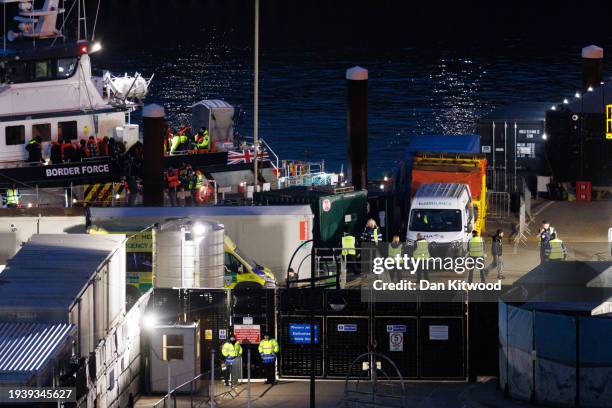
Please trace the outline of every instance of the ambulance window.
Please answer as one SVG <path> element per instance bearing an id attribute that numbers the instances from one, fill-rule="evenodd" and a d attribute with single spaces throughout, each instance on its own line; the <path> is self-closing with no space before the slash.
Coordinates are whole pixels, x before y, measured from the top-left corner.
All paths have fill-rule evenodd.
<path id="1" fill-rule="evenodd" d="M 58 122 L 58 140 L 75 140 L 78 138 L 77 125 L 77 121 L 69 121 L 65 122 Z"/>
<path id="2" fill-rule="evenodd" d="M 42 142 L 47 142 L 51 141 L 51 125 L 47 123 L 48 124 L 36 124 L 32 126 L 32 137 L 40 136 Z"/>
<path id="3" fill-rule="evenodd" d="M 229 270 L 232 273 L 241 273 L 243 268 L 242 267 L 241 269 L 242 265 L 235 256 L 226 252 L 224 257 L 225 259 L 225 265 Z"/>
<path id="4" fill-rule="evenodd" d="M 25 143 L 25 126 L 21 125 L 17 126 L 7 126 L 5 129 L 5 141 L 6 145 L 17 145 Z"/>

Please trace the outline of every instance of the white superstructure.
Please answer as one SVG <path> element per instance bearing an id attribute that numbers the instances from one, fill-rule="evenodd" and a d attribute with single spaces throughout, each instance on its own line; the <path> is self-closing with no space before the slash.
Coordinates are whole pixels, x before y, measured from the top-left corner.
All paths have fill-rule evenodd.
<path id="1" fill-rule="evenodd" d="M 58 0 L 46 0 L 40 9 L 35 9 L 31 0 L 0 0 L 4 8 L 9 3 L 18 3 L 19 15 L 15 17 L 19 31 L 8 31 L 3 42 L 3 47 L 0 51 L 0 163 L 27 160 L 25 146 L 33 137 L 38 136 L 43 140 L 43 156 L 49 157 L 50 145 L 52 141 L 65 140 L 75 143 L 90 136 L 99 137 L 116 137 L 129 121 L 129 113 L 134 107 L 128 97 L 136 95 L 140 99 L 145 96 L 148 88 L 148 81 L 139 76 L 134 78 L 126 76 L 121 78 L 121 96 L 117 96 L 117 78 L 107 73 L 107 79 L 92 77 L 90 54 L 99 50 L 101 46 L 97 43 L 90 44 L 87 40 L 67 41 L 56 26 L 59 22 L 57 17 L 65 11 L 58 7 Z M 128 85 L 131 79 L 134 86 Z"/>

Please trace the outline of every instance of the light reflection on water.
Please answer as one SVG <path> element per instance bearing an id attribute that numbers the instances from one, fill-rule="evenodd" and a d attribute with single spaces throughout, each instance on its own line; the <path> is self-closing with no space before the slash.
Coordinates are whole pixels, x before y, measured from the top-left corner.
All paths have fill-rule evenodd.
<path id="1" fill-rule="evenodd" d="M 392 168 L 394 161 L 401 157 L 410 134 L 453 133 L 471 133 L 476 117 L 498 106 L 520 102 L 546 101 L 557 102 L 575 93 L 579 82 L 581 68 L 576 47 L 543 55 L 525 54 L 506 43 L 493 56 L 490 51 L 449 49 L 421 50 L 414 48 L 399 50 L 392 55 L 372 55 L 364 57 L 354 50 L 318 50 L 272 49 L 263 51 L 260 58 L 260 133 L 283 158 L 324 160 L 334 170 L 346 161 L 346 85 L 344 79 L 345 69 L 356 64 L 370 70 L 369 101 L 370 170 L 373 177 Z M 109 68 L 116 73 L 138 71 L 147 76 L 154 72 L 155 76 L 147 102 L 160 103 L 165 107 L 169 120 L 176 126 L 189 120 L 189 107 L 200 99 L 223 99 L 244 109 L 245 116 L 240 128 L 243 134 L 251 134 L 252 94 L 252 51 L 213 44 L 205 46 L 196 44 L 168 49 L 144 49 L 137 53 L 114 49 L 93 61 L 100 68 Z"/>

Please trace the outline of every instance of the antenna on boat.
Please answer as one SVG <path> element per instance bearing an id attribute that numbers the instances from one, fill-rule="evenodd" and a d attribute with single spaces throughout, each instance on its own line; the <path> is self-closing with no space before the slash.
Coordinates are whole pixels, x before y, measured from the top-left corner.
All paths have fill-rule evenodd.
<path id="1" fill-rule="evenodd" d="M 78 16 L 77 21 L 77 41 L 86 41 L 88 37 L 87 27 L 86 8 L 86 4 L 85 0 L 76 0 L 78 4 L 77 5 L 77 12 Z M 83 25 L 83 30 L 85 36 L 81 37 L 81 25 Z"/>

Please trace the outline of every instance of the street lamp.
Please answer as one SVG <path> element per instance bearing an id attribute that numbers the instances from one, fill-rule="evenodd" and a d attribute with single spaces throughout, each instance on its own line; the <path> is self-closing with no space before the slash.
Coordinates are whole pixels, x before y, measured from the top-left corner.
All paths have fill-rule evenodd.
<path id="1" fill-rule="evenodd" d="M 258 103 L 259 85 L 258 87 L 259 71 L 259 0 L 255 0 L 254 35 L 254 110 L 253 127 L 254 161 L 254 191 L 258 192 L 258 153 L 259 149 L 258 126 L 258 112 L 259 108 Z"/>

